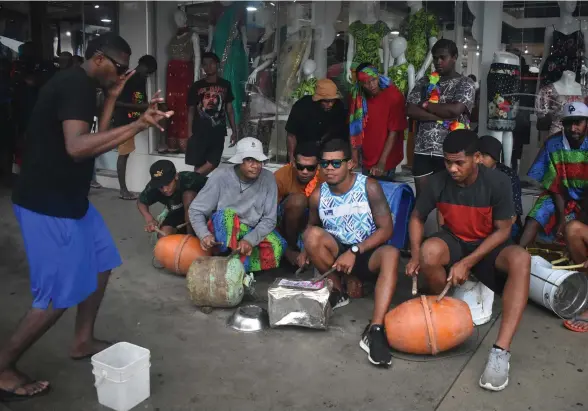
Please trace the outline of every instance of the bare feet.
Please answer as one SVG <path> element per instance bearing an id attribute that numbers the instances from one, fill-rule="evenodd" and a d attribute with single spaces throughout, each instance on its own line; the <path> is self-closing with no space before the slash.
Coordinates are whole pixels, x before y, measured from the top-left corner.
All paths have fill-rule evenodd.
<path id="1" fill-rule="evenodd" d="M 294 250 L 289 247 L 285 250 L 284 254 L 288 262 L 292 265 L 296 267 L 298 266 L 297 262 L 297 258 L 300 253 L 299 251 Z"/>
<path id="2" fill-rule="evenodd" d="M 588 311 L 586 311 L 580 315 L 576 315 L 573 319 L 564 321 L 564 326 L 569 329 L 576 332 L 582 332 L 580 333 L 588 332 Z"/>
<path id="3" fill-rule="evenodd" d="M 50 385 L 48 381 L 33 381 L 28 377 L 15 369 L 8 369 L 1 373 L 0 374 L 0 401 L 13 401 L 27 399 L 44 393 L 48 390 Z"/>
<path id="4" fill-rule="evenodd" d="M 106 341 L 94 339 L 94 340 L 88 342 L 78 343 L 74 343 L 74 345 L 70 352 L 70 357 L 75 360 L 79 360 L 88 358 L 100 352 L 114 344 L 113 342 Z"/>

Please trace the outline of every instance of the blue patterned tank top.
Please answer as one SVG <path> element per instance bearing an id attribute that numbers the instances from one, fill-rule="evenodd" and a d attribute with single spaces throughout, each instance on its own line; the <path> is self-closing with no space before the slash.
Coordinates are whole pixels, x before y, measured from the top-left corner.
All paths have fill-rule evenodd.
<path id="1" fill-rule="evenodd" d="M 361 174 L 356 173 L 355 181 L 351 189 L 346 193 L 342 195 L 336 195 L 331 192 L 327 183 L 322 183 L 320 190 L 319 209 L 319 216 L 324 229 L 343 244 L 348 245 L 358 244 L 370 236 L 376 229 L 375 223 L 371 212 L 366 189 L 367 177 Z"/>

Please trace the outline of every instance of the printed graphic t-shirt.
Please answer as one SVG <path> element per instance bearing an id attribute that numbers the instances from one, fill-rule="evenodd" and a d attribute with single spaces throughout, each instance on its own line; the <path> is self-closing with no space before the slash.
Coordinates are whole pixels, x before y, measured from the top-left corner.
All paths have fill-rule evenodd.
<path id="1" fill-rule="evenodd" d="M 149 183 L 139 196 L 139 201 L 147 206 L 150 206 L 156 203 L 161 203 L 168 209 L 170 213 L 179 210 L 183 210 L 183 193 L 190 190 L 197 193 L 203 188 L 208 178 L 196 172 L 189 172 L 187 171 L 178 173 L 178 180 L 175 192 L 170 196 L 166 196 L 157 188 L 152 187 Z"/>
<path id="2" fill-rule="evenodd" d="M 467 77 L 462 76 L 451 78 L 444 78 L 439 80 L 440 96 L 439 103 L 463 103 L 467 110 L 458 117 L 457 121 L 464 123 L 469 122 L 469 118 L 475 102 L 475 86 L 473 81 Z M 443 157 L 442 145 L 445 138 L 450 131 L 437 121 L 418 121 L 414 152 L 416 154 L 428 154 Z M 425 76 L 418 81 L 413 89 L 407 97 L 407 104 L 413 104 L 420 105 L 428 98 L 427 91 L 430 81 L 428 76 Z"/>
<path id="3" fill-rule="evenodd" d="M 454 181 L 446 170 L 432 175 L 426 189 L 417 199 L 415 208 L 424 219 L 436 207 L 444 218 L 444 227 L 461 240 L 470 243 L 479 243 L 489 236 L 494 230 L 494 221 L 511 219 L 515 214 L 511 190 L 504 188 L 510 186 L 510 180 L 507 175 L 495 169 L 488 169 L 480 164 L 477 179 L 471 186 L 461 187 Z"/>
<path id="4" fill-rule="evenodd" d="M 147 102 L 146 93 L 146 78 L 142 77 L 139 74 L 135 74 L 128 80 L 119 97 L 118 101 L 129 104 L 144 104 Z M 142 112 L 126 109 L 121 107 L 117 107 L 115 113 L 115 127 L 126 125 L 136 120 L 141 116 Z"/>
<path id="5" fill-rule="evenodd" d="M 219 77 L 216 82 L 211 83 L 204 79 L 197 81 L 191 87 L 188 94 L 188 106 L 193 106 L 196 108 L 192 127 L 192 135 L 195 136 L 199 135 L 204 136 L 212 131 L 222 133 L 222 137 L 226 135 L 226 106 L 234 100 L 230 82 L 224 79 Z"/>

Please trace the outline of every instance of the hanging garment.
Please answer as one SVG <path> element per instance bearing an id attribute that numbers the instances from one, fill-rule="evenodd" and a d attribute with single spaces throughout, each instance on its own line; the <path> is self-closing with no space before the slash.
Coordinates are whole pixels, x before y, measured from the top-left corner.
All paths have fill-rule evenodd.
<path id="1" fill-rule="evenodd" d="M 349 33 L 354 37 L 355 43 L 355 51 L 351 67 L 354 71 L 359 64 L 366 62 L 370 63 L 381 72 L 383 72 L 383 68 L 379 52 L 383 38 L 390 33 L 390 28 L 382 21 L 378 21 L 373 24 L 365 24 L 360 21 L 354 21 L 349 27 Z"/>
<path id="2" fill-rule="evenodd" d="M 584 49 L 584 38 L 583 33 L 579 30 L 569 34 L 565 34 L 555 29 L 554 26 L 553 39 L 551 49 L 551 53 L 547 58 L 541 70 L 541 87 L 558 81 L 561 77 L 563 72 L 567 70 L 576 73 L 576 81 L 580 83 L 580 76 L 582 65 L 582 60 Z"/>
<path id="3" fill-rule="evenodd" d="M 585 98 L 588 94 L 588 89 L 582 87 L 582 95 L 560 95 L 553 84 L 553 83 L 541 88 L 535 101 L 535 110 L 538 118 L 542 118 L 549 114 L 551 115 L 552 121 L 549 132 L 550 136 L 564 130 L 561 121 L 563 106 L 568 103 L 580 101 L 585 103 Z"/>
<path id="4" fill-rule="evenodd" d="M 408 72 L 409 62 L 390 67 L 388 71 L 388 76 L 391 80 L 394 85 L 402 92 L 405 97 L 408 91 Z"/>
<path id="5" fill-rule="evenodd" d="M 169 110 L 173 110 L 175 115 L 170 118 L 167 128 L 167 144 L 169 149 L 174 150 L 179 149 L 182 153 L 186 151 L 187 141 L 190 136 L 190 132 L 188 129 L 188 114 L 187 99 L 188 91 L 194 80 L 194 47 L 189 31 L 181 35 L 173 37 L 168 46 L 169 59 L 167 70 L 166 103 Z"/>
<path id="6" fill-rule="evenodd" d="M 406 56 L 408 63 L 413 65 L 416 71 L 420 70 L 425 60 L 426 56 L 429 51 L 429 39 L 432 37 L 439 38 L 439 29 L 438 20 L 436 16 L 423 8 L 415 13 L 410 15 L 401 27 L 401 35 L 407 39 L 407 45 Z M 427 68 L 425 74 L 430 74 L 430 68 Z"/>
<path id="7" fill-rule="evenodd" d="M 487 126 L 489 130 L 506 131 L 514 131 L 516 124 L 515 120 L 519 109 L 520 74 L 520 67 L 516 65 L 505 64 L 501 63 L 492 63 L 487 77 L 488 119 Z"/>
<path id="8" fill-rule="evenodd" d="M 242 104 L 245 98 L 245 84 L 247 79 L 248 67 L 247 55 L 244 48 L 241 30 L 244 24 L 244 3 L 239 2 L 235 2 L 230 5 L 220 10 L 220 15 L 212 21 L 215 27 L 212 50 L 220 59 L 219 75 L 230 82 L 234 99 L 232 103 L 234 111 L 235 125 L 240 123 Z"/>

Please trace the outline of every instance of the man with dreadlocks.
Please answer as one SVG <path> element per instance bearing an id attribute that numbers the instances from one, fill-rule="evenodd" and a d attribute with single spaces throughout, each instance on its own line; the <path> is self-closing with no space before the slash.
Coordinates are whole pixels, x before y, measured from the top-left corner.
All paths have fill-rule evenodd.
<path id="1" fill-rule="evenodd" d="M 397 87 L 392 84 L 389 78 L 379 74 L 376 68 L 368 63 L 362 63 L 357 68 L 357 82 L 351 91 L 350 108 L 350 133 L 354 160 L 358 161 L 360 152 L 362 157 L 361 163 L 363 174 L 378 177 L 393 177 L 395 169 L 402 160 L 404 155 L 403 144 L 403 133 L 407 126 L 404 107 L 405 103 L 404 97 Z"/>

